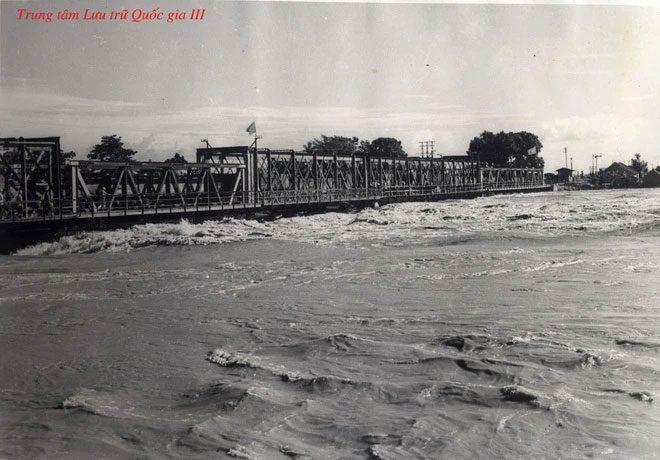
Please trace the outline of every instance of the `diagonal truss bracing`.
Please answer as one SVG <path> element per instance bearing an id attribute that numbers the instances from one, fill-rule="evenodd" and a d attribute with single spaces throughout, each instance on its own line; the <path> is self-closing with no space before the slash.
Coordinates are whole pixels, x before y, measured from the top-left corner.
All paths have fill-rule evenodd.
<path id="1" fill-rule="evenodd" d="M 16 139 L 0 139 L 0 220 L 14 220 L 86 215 L 120 215 L 172 212 L 190 212 L 241 207 L 255 208 L 282 204 L 323 203 L 386 197 L 418 197 L 457 193 L 463 191 L 516 190 L 543 186 L 543 170 L 537 169 L 484 167 L 474 158 L 466 156 L 447 156 L 432 158 L 396 158 L 358 155 L 320 154 L 287 150 L 256 149 L 246 146 L 197 149 L 196 163 L 62 161 L 58 138 Z"/>

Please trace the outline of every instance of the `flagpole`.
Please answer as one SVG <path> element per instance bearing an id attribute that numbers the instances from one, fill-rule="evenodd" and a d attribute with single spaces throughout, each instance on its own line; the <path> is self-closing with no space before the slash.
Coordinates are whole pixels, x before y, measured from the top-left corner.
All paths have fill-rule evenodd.
<path id="1" fill-rule="evenodd" d="M 258 138 L 255 127 L 254 140 L 254 169 L 255 173 L 254 174 L 255 204 L 256 204 L 259 198 L 258 196 L 259 188 L 259 184 L 258 161 L 258 147 L 257 142 Z"/>
<path id="2" fill-rule="evenodd" d="M 258 164 L 257 147 L 258 149 L 257 142 L 257 137 L 256 130 L 255 128 L 254 139 L 254 143 L 253 166 L 253 197 L 254 195 L 253 201 L 256 206 L 259 196 L 258 197 L 259 188 L 259 183 Z"/>
<path id="3" fill-rule="evenodd" d="M 252 192 L 253 196 L 253 203 L 257 203 L 259 199 L 260 186 L 259 181 L 259 174 L 258 170 L 259 166 L 258 157 L 258 141 L 261 137 L 257 135 L 256 123 L 254 120 L 250 125 L 247 130 L 249 134 L 254 134 L 254 143 L 253 141 L 254 150 L 252 160 L 252 169 L 253 171 L 252 176 L 253 188 Z"/>

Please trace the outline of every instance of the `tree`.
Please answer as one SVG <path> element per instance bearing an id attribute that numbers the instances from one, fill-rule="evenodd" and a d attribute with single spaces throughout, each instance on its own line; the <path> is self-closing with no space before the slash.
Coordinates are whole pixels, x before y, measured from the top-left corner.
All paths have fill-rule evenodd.
<path id="1" fill-rule="evenodd" d="M 631 159 L 630 167 L 636 171 L 637 171 L 639 175 L 645 174 L 648 170 L 648 163 L 645 161 L 641 160 L 641 156 L 640 153 L 637 153 L 633 156 L 635 157 Z"/>
<path id="2" fill-rule="evenodd" d="M 59 161 L 60 167 L 64 167 L 66 163 L 66 160 L 74 159 L 76 155 L 77 154 L 73 151 L 65 152 L 60 150 L 59 157 Z"/>
<path id="3" fill-rule="evenodd" d="M 170 158 L 165 160 L 165 163 L 187 163 L 187 161 L 182 155 L 177 152 L 178 153 L 175 153 L 173 157 Z"/>
<path id="4" fill-rule="evenodd" d="M 307 153 L 315 153 L 318 155 L 331 155 L 335 153 L 338 155 L 344 155 L 349 156 L 356 152 L 358 144 L 358 137 L 329 136 L 321 135 L 321 139 L 317 139 L 315 138 L 304 146 L 304 151 Z"/>
<path id="5" fill-rule="evenodd" d="M 467 152 L 468 155 L 478 157 L 480 161 L 490 164 L 497 167 L 516 167 L 523 168 L 527 167 L 540 168 L 544 167 L 544 159 L 538 155 L 543 146 L 537 136 L 528 132 L 502 132 L 495 134 L 485 130 L 481 135 L 472 139 Z"/>
<path id="6" fill-rule="evenodd" d="M 380 137 L 372 141 L 361 141 L 356 137 L 330 136 L 321 135 L 321 139 L 314 139 L 304 146 L 305 153 L 315 153 L 318 155 L 331 155 L 336 154 L 342 156 L 349 156 L 353 154 L 360 156 L 369 156 L 389 158 L 405 158 L 407 155 L 398 139 L 390 138 Z"/>
<path id="7" fill-rule="evenodd" d="M 95 145 L 89 154 L 87 155 L 88 159 L 106 162 L 127 162 L 132 160 L 132 158 L 137 152 L 131 149 L 127 149 L 123 147 L 123 143 L 120 136 L 114 134 L 111 136 L 103 136 L 100 143 Z"/>
<path id="8" fill-rule="evenodd" d="M 407 153 L 403 150 L 402 145 L 400 140 L 393 138 L 388 138 L 380 137 L 370 142 L 368 141 L 362 141 L 358 150 L 358 153 L 362 155 L 368 155 L 376 157 L 391 158 L 403 158 L 407 157 Z"/>

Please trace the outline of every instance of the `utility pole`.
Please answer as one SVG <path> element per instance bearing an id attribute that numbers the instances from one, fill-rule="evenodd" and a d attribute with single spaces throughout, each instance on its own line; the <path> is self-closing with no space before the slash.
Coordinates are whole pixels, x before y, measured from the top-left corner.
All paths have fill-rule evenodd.
<path id="1" fill-rule="evenodd" d="M 595 156 L 592 152 L 591 157 L 591 174 L 592 176 L 596 175 L 596 168 L 594 165 L 594 158 Z"/>
<path id="2" fill-rule="evenodd" d="M 422 158 L 433 158 L 435 152 L 434 149 L 434 141 L 423 141 L 419 142 L 420 145 L 420 149 Z"/>
<path id="3" fill-rule="evenodd" d="M 565 167 L 568 168 L 567 151 L 567 147 L 564 148 L 565 156 Z"/>

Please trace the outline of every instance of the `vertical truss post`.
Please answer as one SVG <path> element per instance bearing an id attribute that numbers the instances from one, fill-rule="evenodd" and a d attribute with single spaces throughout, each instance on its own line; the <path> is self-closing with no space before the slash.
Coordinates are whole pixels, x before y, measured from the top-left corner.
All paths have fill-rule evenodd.
<path id="1" fill-rule="evenodd" d="M 381 191 L 381 195 L 384 187 L 384 181 L 383 166 L 382 157 L 383 156 L 379 155 L 378 160 L 378 164 L 379 178 L 378 183 L 379 181 L 379 187 Z"/>
<path id="2" fill-rule="evenodd" d="M 391 166 L 392 174 L 392 185 L 395 189 L 398 185 L 397 170 L 397 164 L 396 159 L 392 158 L 392 168 Z"/>
<path id="3" fill-rule="evenodd" d="M 72 212 L 75 216 L 77 214 L 78 206 L 77 208 L 78 196 L 78 186 L 77 188 L 78 180 L 78 165 L 70 165 L 71 179 L 71 188 L 72 208 Z"/>
<path id="4" fill-rule="evenodd" d="M 61 158 L 61 149 L 58 141 L 55 150 L 55 164 L 56 172 L 55 176 L 56 184 L 56 190 L 58 206 L 60 218 L 64 217 L 63 216 L 62 203 L 63 196 L 62 183 L 61 176 L 63 172 L 62 167 L 60 160 Z"/>
<path id="5" fill-rule="evenodd" d="M 211 175 L 211 168 L 209 167 L 207 168 L 206 179 L 206 183 L 207 201 L 208 209 L 211 210 L 211 202 L 210 197 L 211 183 L 210 181 L 212 180 Z"/>
<path id="6" fill-rule="evenodd" d="M 252 155 L 253 173 L 252 178 L 253 176 L 253 193 L 254 199 L 253 199 L 255 206 L 258 202 L 258 199 L 260 186 L 259 181 L 259 173 L 258 158 L 256 140 L 255 138 L 254 149 Z"/>
<path id="7" fill-rule="evenodd" d="M 431 156 L 429 160 L 429 178 L 430 186 L 435 187 L 436 185 L 436 178 L 434 172 L 434 158 Z"/>
<path id="8" fill-rule="evenodd" d="M 336 152 L 333 152 L 333 188 L 335 191 L 339 189 L 338 178 L 338 167 L 337 156 Z"/>
<path id="9" fill-rule="evenodd" d="M 272 202 L 272 193 L 273 189 L 272 184 L 272 161 L 270 149 L 269 148 L 266 152 L 267 172 L 267 189 L 270 195 Z"/>
<path id="10" fill-rule="evenodd" d="M 296 159 L 294 150 L 291 153 L 291 176 L 290 183 L 294 192 L 297 191 L 298 187 L 298 175 Z"/>
<path id="11" fill-rule="evenodd" d="M 483 173 L 479 159 L 479 157 L 478 156 L 475 160 L 477 177 L 479 188 L 481 190 L 483 190 Z"/>
<path id="12" fill-rule="evenodd" d="M 25 145 L 21 142 L 19 149 L 21 156 L 21 171 L 22 187 L 23 211 L 24 217 L 28 217 L 28 177 L 26 161 L 26 156 Z"/>
<path id="13" fill-rule="evenodd" d="M 240 172 L 242 184 L 243 200 L 244 206 L 245 204 L 246 196 L 246 192 L 249 192 L 251 188 L 250 186 L 251 178 L 249 174 L 250 168 L 249 155 L 248 151 L 243 154 L 243 163 L 246 168 L 242 168 Z"/>
<path id="14" fill-rule="evenodd" d="M 314 182 L 314 189 L 316 193 L 317 199 L 317 201 L 320 201 L 319 178 L 318 164 L 316 152 L 313 152 L 312 161 L 312 171 Z"/>
<path id="15" fill-rule="evenodd" d="M 474 172 L 475 180 L 475 184 L 476 184 L 480 185 L 481 181 L 480 180 L 480 166 L 478 160 L 474 159 L 473 158 Z"/>
<path id="16" fill-rule="evenodd" d="M 129 168 L 127 165 L 124 169 L 124 172 L 122 184 L 122 194 L 124 195 L 125 207 L 124 211 L 125 215 L 127 214 L 128 210 L 128 179 L 127 175 L 129 174 Z"/>
<path id="17" fill-rule="evenodd" d="M 441 159 L 441 166 L 440 170 L 441 176 L 441 183 L 443 186 L 447 185 L 446 182 L 446 176 L 445 163 L 444 159 Z"/>
<path id="18" fill-rule="evenodd" d="M 411 190 L 412 183 L 411 176 L 410 164 L 408 159 L 407 156 L 405 160 L 406 180 L 409 193 Z"/>
<path id="19" fill-rule="evenodd" d="M 44 201 L 44 207 L 43 211 L 44 217 L 44 221 L 47 214 L 51 214 L 54 210 L 53 206 L 54 204 L 53 183 L 54 185 L 53 178 L 54 180 L 53 173 L 54 160 L 53 156 L 55 151 L 54 147 L 50 149 L 50 155 L 48 155 L 48 181 L 49 187 L 44 198 L 48 197 L 47 198 L 50 206 L 46 206 L 45 198 Z"/>
<path id="20" fill-rule="evenodd" d="M 355 152 L 352 152 L 351 160 L 351 164 L 352 184 L 352 189 L 356 189 L 357 187 L 357 172 L 356 167 Z"/>

